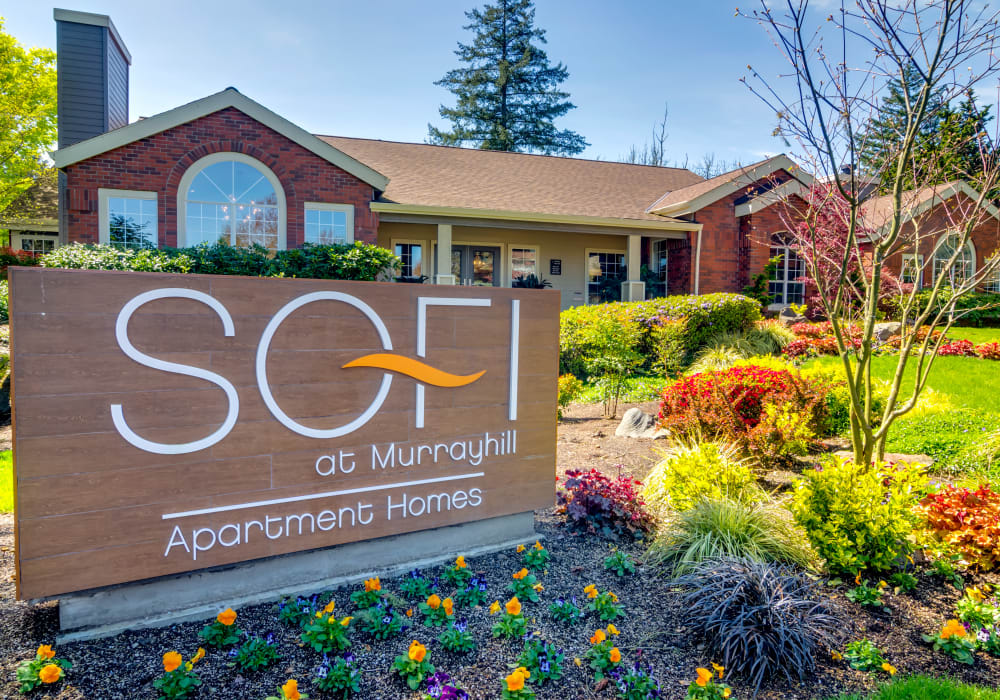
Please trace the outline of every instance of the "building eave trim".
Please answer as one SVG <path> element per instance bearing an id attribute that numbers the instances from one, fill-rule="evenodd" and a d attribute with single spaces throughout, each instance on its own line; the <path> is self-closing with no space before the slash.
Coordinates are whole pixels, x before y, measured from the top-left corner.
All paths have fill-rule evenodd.
<path id="1" fill-rule="evenodd" d="M 529 223 L 535 222 L 539 223 L 568 224 L 667 231 L 700 231 L 703 224 L 693 222 L 668 220 L 659 221 L 578 215 L 553 214 L 534 212 L 425 205 L 405 204 L 386 202 L 372 202 L 371 207 L 372 212 L 438 217 L 445 216 L 475 219 L 496 219 Z"/>

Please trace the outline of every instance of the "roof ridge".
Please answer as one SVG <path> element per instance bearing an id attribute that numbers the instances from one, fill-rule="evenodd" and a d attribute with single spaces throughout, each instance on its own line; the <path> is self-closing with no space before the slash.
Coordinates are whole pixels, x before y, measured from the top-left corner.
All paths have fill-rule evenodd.
<path id="1" fill-rule="evenodd" d="M 435 144 L 387 139 L 381 139 L 331 134 L 313 134 L 318 138 L 331 138 L 405 145 L 447 149 L 494 154 L 506 156 L 530 156 L 534 157 L 618 165 L 687 172 L 693 175 L 699 176 L 688 168 L 673 166 L 663 166 L 590 158 L 581 158 L 560 155 L 479 149 L 443 144 Z"/>

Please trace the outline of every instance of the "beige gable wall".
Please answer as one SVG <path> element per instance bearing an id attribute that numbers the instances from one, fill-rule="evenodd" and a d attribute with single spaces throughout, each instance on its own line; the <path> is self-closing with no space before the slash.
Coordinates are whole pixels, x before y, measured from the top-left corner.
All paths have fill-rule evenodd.
<path id="1" fill-rule="evenodd" d="M 583 304 L 586 298 L 586 250 L 606 250 L 625 253 L 628 237 L 623 235 L 615 235 L 464 226 L 454 225 L 452 232 L 452 244 L 486 244 L 500 247 L 502 286 L 510 287 L 510 249 L 519 245 L 539 247 L 539 276 L 552 283 L 552 288 L 560 290 L 562 308 Z M 433 245 L 437 236 L 437 225 L 387 222 L 379 223 L 377 243 L 392 250 L 394 243 L 402 241 L 424 243 L 425 274 L 432 276 Z M 549 274 L 550 259 L 562 259 L 562 275 L 554 276 Z"/>

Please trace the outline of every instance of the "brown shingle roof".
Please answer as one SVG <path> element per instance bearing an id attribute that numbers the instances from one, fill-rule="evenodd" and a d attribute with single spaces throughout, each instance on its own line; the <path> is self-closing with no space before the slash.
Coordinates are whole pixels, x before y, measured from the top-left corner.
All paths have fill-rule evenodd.
<path id="1" fill-rule="evenodd" d="M 666 193 L 648 209 L 653 210 L 684 202 L 688 202 L 702 195 L 710 192 L 720 186 L 731 182 L 745 173 L 768 162 L 772 158 L 768 158 L 758 162 L 732 170 L 712 178 L 695 183 Z"/>
<path id="2" fill-rule="evenodd" d="M 665 222 L 665 217 L 645 213 L 646 209 L 666 192 L 701 182 L 701 177 L 686 169 L 637 165 L 569 158 L 332 136 L 318 136 L 322 140 L 388 177 L 390 182 L 380 201 L 417 205 L 497 210 L 559 215 L 575 215 Z"/>
<path id="3" fill-rule="evenodd" d="M 904 214 L 903 221 L 907 220 L 910 214 L 926 203 L 935 196 L 942 201 L 954 195 L 956 187 L 960 185 L 961 181 L 952 181 L 915 190 L 904 191 L 901 196 L 901 210 Z M 866 227 L 877 229 L 889 223 L 894 213 L 894 203 L 892 194 L 873 198 L 862 204 L 860 211 L 860 219 Z"/>

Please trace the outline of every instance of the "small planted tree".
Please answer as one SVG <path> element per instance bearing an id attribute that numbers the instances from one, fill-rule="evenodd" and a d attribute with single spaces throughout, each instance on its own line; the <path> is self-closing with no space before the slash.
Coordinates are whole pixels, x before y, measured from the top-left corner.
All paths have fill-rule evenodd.
<path id="1" fill-rule="evenodd" d="M 855 461 L 862 465 L 882 457 L 891 423 L 912 409 L 926 384 L 943 335 L 919 330 L 946 331 L 970 309 L 958 309 L 958 302 L 997 273 L 997 257 L 978 265 L 967 256 L 973 233 L 990 215 L 987 194 L 997 186 L 997 160 L 993 142 L 980 128 L 954 130 L 928 147 L 928 120 L 964 99 L 961 110 L 978 110 L 982 118 L 963 122 L 985 125 L 985 109 L 967 99 L 974 88 L 1000 73 L 998 10 L 971 0 L 862 0 L 842 4 L 832 13 L 819 11 L 806 0 L 785 0 L 782 6 L 761 2 L 761 9 L 743 14 L 763 25 L 792 70 L 787 77 L 771 81 L 752 70 L 747 85 L 773 109 L 779 122 L 775 132 L 793 147 L 797 158 L 830 185 L 812 190 L 786 209 L 794 246 L 806 260 L 807 274 L 816 287 L 815 303 L 832 324 L 850 395 L 850 430 Z M 876 351 L 872 332 L 880 318 L 879 301 L 900 290 L 898 317 L 901 322 L 899 352 L 883 409 L 875 410 L 872 359 Z M 923 292 L 918 283 L 903 288 L 887 273 L 890 260 L 902 261 L 910 281 L 928 280 Z M 978 165 L 961 170 L 968 187 L 944 180 L 955 176 L 955 162 L 968 163 L 973 154 Z M 892 120 L 880 119 L 885 95 L 891 100 Z M 908 374 L 914 381 L 903 389 Z"/>

